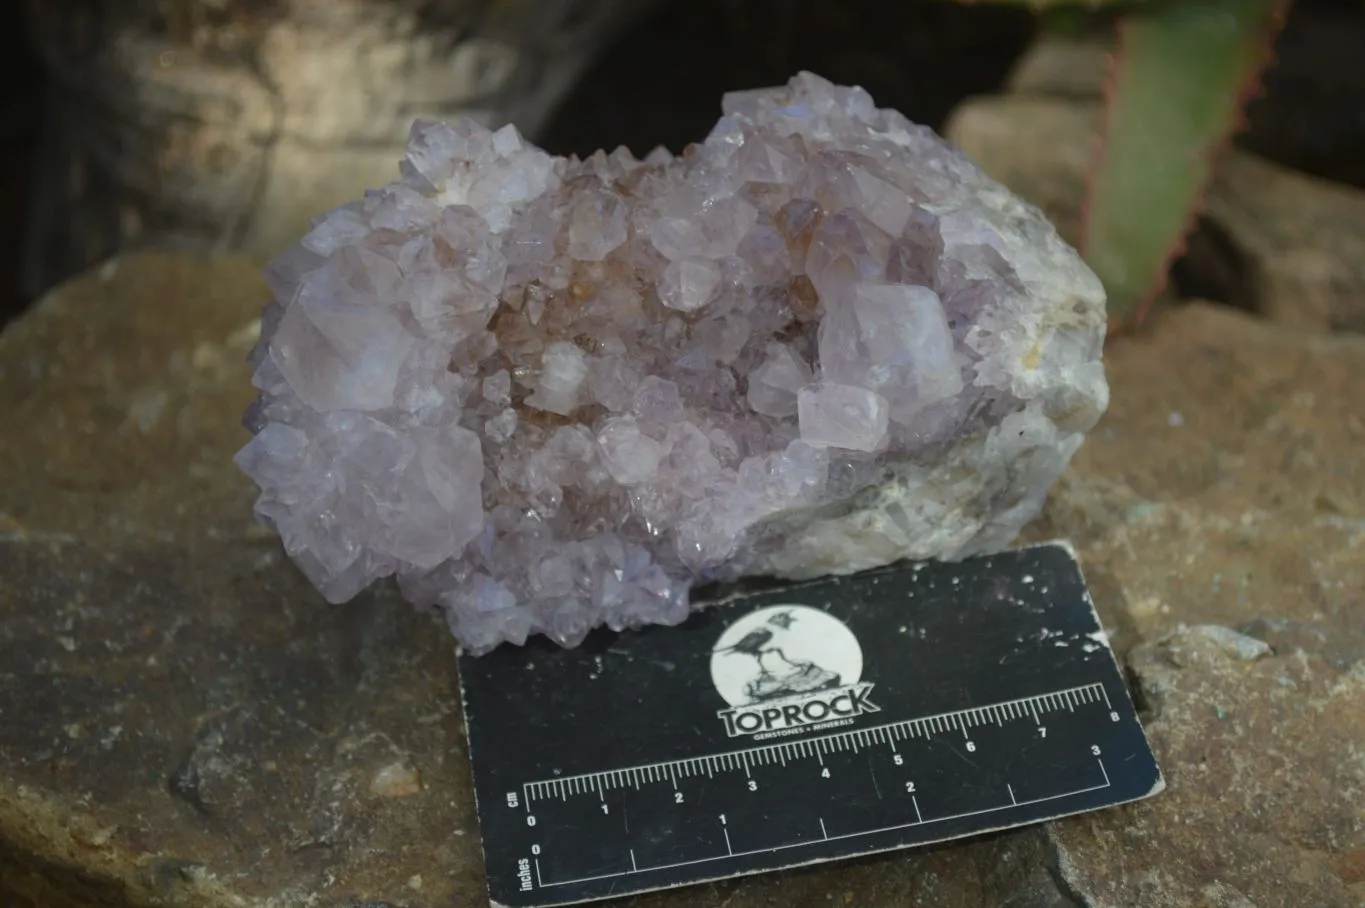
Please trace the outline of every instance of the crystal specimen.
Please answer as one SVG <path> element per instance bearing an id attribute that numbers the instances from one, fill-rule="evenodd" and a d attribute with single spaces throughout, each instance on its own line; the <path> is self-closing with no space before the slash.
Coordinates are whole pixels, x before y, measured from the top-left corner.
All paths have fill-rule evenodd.
<path id="1" fill-rule="evenodd" d="M 623 150 L 581 160 L 554 158 L 524 142 L 511 126 L 492 132 L 473 122 L 415 124 L 400 181 L 330 213 L 267 270 L 273 295 L 252 360 L 260 395 L 246 419 L 255 436 L 236 460 L 262 489 L 256 511 L 328 600 L 348 600 L 375 578 L 394 574 L 409 600 L 444 610 L 454 634 L 475 653 L 540 631 L 569 646 L 599 623 L 616 628 L 682 621 L 693 583 L 759 573 L 795 578 L 862 569 L 906 557 L 954 558 L 1005 546 L 1030 517 L 1108 401 L 1102 366 L 1104 296 L 1098 281 L 1037 210 L 1011 195 L 930 131 L 874 104 L 869 94 L 802 73 L 786 87 L 729 94 L 710 137 L 675 157 L 659 150 L 640 162 Z"/>

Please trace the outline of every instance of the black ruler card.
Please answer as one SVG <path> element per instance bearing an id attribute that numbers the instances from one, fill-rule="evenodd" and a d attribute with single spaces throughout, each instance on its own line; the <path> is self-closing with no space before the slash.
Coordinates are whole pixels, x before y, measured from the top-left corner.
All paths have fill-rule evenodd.
<path id="1" fill-rule="evenodd" d="M 543 641 L 459 660 L 464 707 L 491 901 L 500 907 L 561 905 L 957 838 L 1114 805 L 1156 794 L 1164 786 L 1070 547 L 1053 543 L 960 562 L 900 566 L 743 594 L 697 611 L 683 626 L 620 634 L 597 631 L 579 648 L 565 651 Z"/>

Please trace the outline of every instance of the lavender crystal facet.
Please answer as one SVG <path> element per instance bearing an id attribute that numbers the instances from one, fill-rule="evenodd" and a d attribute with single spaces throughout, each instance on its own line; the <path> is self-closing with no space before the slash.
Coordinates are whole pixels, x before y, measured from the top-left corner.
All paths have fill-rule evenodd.
<path id="1" fill-rule="evenodd" d="M 1031 517 L 1108 400 L 1102 365 L 1105 297 L 1097 280 L 1036 209 L 1016 198 L 929 131 L 875 105 L 867 93 L 802 73 L 783 88 L 729 94 L 712 135 L 675 158 L 660 150 L 640 162 L 623 150 L 582 160 L 555 158 L 525 143 L 511 126 L 492 132 L 473 122 L 415 124 L 400 181 L 319 218 L 311 232 L 267 269 L 273 295 L 252 362 L 261 396 L 247 417 L 255 436 L 236 459 L 262 490 L 255 510 L 327 599 L 345 601 L 377 577 L 395 574 L 409 600 L 443 609 L 458 640 L 475 653 L 540 631 L 569 647 L 600 623 L 619 628 L 683 620 L 692 583 L 756 573 L 798 578 L 857 570 L 907 557 L 954 558 L 1005 546 Z"/>

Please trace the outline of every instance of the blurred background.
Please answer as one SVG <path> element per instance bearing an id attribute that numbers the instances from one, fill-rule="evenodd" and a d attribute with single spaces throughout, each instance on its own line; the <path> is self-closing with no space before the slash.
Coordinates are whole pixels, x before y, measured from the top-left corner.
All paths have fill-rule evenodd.
<path id="1" fill-rule="evenodd" d="M 1056 486 L 1032 538 L 1071 538 L 1153 730 L 1172 787 L 1145 806 L 1013 835 L 663 895 L 647 905 L 937 906 L 1126 904 L 1340 908 L 1365 904 L 1365 829 L 1349 792 L 1365 789 L 1365 457 L 1365 0 L 1015 0 L 10 0 L 0 3 L 0 195 L 0 882 L 0 908 L 307 905 L 329 908 L 487 904 L 449 637 L 386 587 L 327 610 L 268 529 L 251 520 L 255 487 L 231 460 L 248 438 L 239 421 L 254 394 L 247 362 L 267 295 L 258 266 L 299 239 L 312 217 L 394 179 L 412 118 L 474 115 L 494 125 L 511 121 L 553 153 L 682 147 L 711 129 L 723 91 L 783 83 L 800 68 L 867 88 L 878 102 L 943 132 L 1000 182 L 1041 207 L 1105 280 L 1117 335 L 1104 351 L 1111 406 Z"/>
<path id="2" fill-rule="evenodd" d="M 1032 135 L 1028 111 L 1014 110 L 959 136 L 948 127 L 965 100 L 1006 92 L 1031 92 L 1071 101 L 1098 93 L 1113 16 L 1045 20 L 1018 6 L 859 0 L 152 0 L 44 0 L 5 6 L 0 37 L 12 68 L 0 105 L 0 177 L 6 205 L 0 228 L 0 323 L 14 317 L 46 289 L 126 248 L 152 246 L 241 253 L 264 260 L 303 234 L 310 217 L 392 179 L 412 117 L 472 114 L 493 124 L 511 121 L 552 152 L 583 154 L 624 144 L 640 156 L 659 143 L 675 151 L 706 134 L 725 90 L 781 83 L 800 68 L 868 88 L 880 104 L 951 133 L 995 175 L 1048 209 L 1066 233 L 1069 201 L 1049 198 L 1048 174 L 1065 165 L 1080 173 L 1092 143 L 1087 136 L 1057 133 L 1043 113 Z M 1272 36 L 1274 59 L 1236 110 L 1246 125 L 1236 142 L 1271 162 L 1345 186 L 1365 186 L 1365 6 L 1358 0 L 1299 0 Z M 1240 303 L 1249 293 L 1227 230 L 1205 217 L 1175 259 L 1175 290 Z M 1032 175 L 1002 173 L 1030 154 L 1053 155 Z M 1038 52 L 1061 33 L 1064 53 Z"/>

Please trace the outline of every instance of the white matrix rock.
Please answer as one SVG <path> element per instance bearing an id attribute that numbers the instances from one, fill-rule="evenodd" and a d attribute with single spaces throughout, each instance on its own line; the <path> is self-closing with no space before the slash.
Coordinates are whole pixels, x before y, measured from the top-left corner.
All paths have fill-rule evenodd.
<path id="1" fill-rule="evenodd" d="M 328 600 L 347 600 L 376 578 L 393 574 L 409 600 L 443 610 L 456 637 L 474 653 L 539 632 L 572 647 L 594 626 L 631 627 L 684 620 L 693 584 L 757 574 L 796 578 L 858 570 L 904 558 L 957 558 L 1006 546 L 1040 503 L 1108 402 L 1101 353 L 1106 320 L 1101 284 L 1036 209 L 1012 195 L 928 130 L 874 104 L 869 94 L 802 73 L 782 88 L 728 94 L 711 135 L 676 158 L 660 149 L 640 163 L 624 150 L 580 160 L 555 158 L 525 143 L 511 126 L 492 132 L 473 122 L 415 124 L 400 181 L 319 218 L 311 232 L 267 269 L 274 294 L 252 362 L 261 396 L 246 417 L 255 436 L 236 459 L 262 490 L 255 510 Z"/>

